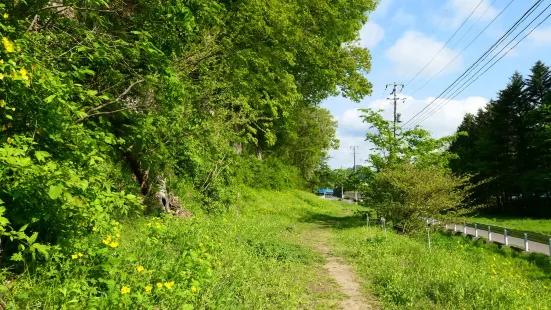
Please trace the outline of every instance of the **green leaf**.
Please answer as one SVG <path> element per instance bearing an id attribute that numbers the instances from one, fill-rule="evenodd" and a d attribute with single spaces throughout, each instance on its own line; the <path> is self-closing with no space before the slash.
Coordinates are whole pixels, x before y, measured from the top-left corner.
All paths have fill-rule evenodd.
<path id="1" fill-rule="evenodd" d="M 13 261 L 23 261 L 23 257 L 21 253 L 16 253 L 12 255 L 10 259 Z"/>
<path id="2" fill-rule="evenodd" d="M 51 95 L 44 99 L 45 102 L 47 103 L 51 103 L 56 96 L 55 94 L 53 95 Z"/>
<path id="3" fill-rule="evenodd" d="M 36 232 L 34 232 L 31 237 L 28 238 L 28 243 L 32 245 L 36 240 L 38 235 L 38 233 Z"/>
<path id="4" fill-rule="evenodd" d="M 54 200 L 60 197 L 61 194 L 64 187 L 62 184 L 57 184 L 59 185 L 52 185 L 50 186 L 48 194 L 50 198 Z"/>

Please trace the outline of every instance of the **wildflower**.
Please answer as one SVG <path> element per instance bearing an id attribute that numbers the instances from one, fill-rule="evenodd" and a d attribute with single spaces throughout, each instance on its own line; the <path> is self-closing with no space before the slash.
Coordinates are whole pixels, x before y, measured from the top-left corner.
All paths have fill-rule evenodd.
<path id="1" fill-rule="evenodd" d="M 150 285 L 146 285 L 148 286 L 145 286 L 145 291 L 147 292 L 151 292 L 152 288 Z"/>
<path id="2" fill-rule="evenodd" d="M 519 294 L 521 293 L 520 290 L 516 290 L 516 293 Z"/>
<path id="3" fill-rule="evenodd" d="M 8 19 L 9 15 L 8 13 L 4 13 L 3 16 L 4 19 Z"/>
<path id="4" fill-rule="evenodd" d="M 72 256 L 71 254 L 72 259 L 77 259 L 78 257 L 78 255 L 77 254 L 73 254 Z"/>
<path id="5" fill-rule="evenodd" d="M 165 282 L 164 285 L 167 289 L 171 289 L 172 287 L 175 283 L 174 281 L 169 281 L 171 282 Z"/>
<path id="6" fill-rule="evenodd" d="M 83 257 L 83 254 L 79 252 L 77 255 L 79 256 L 77 257 Z"/>
<path id="7" fill-rule="evenodd" d="M 13 52 L 14 50 L 13 44 L 11 43 L 7 37 L 3 37 L 2 40 L 4 46 L 7 52 Z"/>
<path id="8" fill-rule="evenodd" d="M 544 285 L 544 287 L 543 285 L 544 289 L 548 289 L 548 287 Z"/>
<path id="9" fill-rule="evenodd" d="M 93 231 L 97 231 L 97 229 L 95 226 L 93 227 L 92 228 Z M 39 130 L 37 130 L 38 135 L 39 134 Z"/>
<path id="10" fill-rule="evenodd" d="M 0 74 L 0 80 L 3 80 L 4 78 L 4 76 L 1 72 Z"/>
<path id="11" fill-rule="evenodd" d="M 498 273 L 494 270 L 496 269 L 492 269 L 492 271 L 495 275 L 496 274 Z"/>
<path id="12" fill-rule="evenodd" d="M 19 69 L 21 70 L 19 71 L 21 74 L 22 79 L 27 80 L 28 80 L 27 70 L 25 68 L 21 68 L 23 69 Z"/>
<path id="13" fill-rule="evenodd" d="M 118 238 L 120 238 L 120 234 L 117 233 L 116 236 Z"/>
<path id="14" fill-rule="evenodd" d="M 148 223 L 147 226 L 150 227 L 152 226 L 152 223 Z"/>
<path id="15" fill-rule="evenodd" d="M 193 286 L 192 288 L 191 286 L 191 291 L 194 292 L 198 291 L 197 290 L 197 288 Z"/>
<path id="16" fill-rule="evenodd" d="M 103 240 L 102 242 L 107 245 L 109 244 L 109 241 L 107 240 Z"/>
<path id="17" fill-rule="evenodd" d="M 114 227 L 113 229 L 114 231 L 118 231 L 118 227 Z"/>
<path id="18" fill-rule="evenodd" d="M 158 222 L 156 225 L 157 228 L 160 228 L 161 226 Z"/>
<path id="19" fill-rule="evenodd" d="M 114 223 L 115 226 L 118 226 L 119 224 L 118 220 L 117 222 L 116 220 Z"/>
<path id="20" fill-rule="evenodd" d="M 137 266 L 136 268 L 137 272 L 142 272 L 144 269 L 144 267 L 140 265 L 141 266 Z"/>
<path id="21" fill-rule="evenodd" d="M 115 248 L 119 246 L 119 243 L 115 241 L 111 241 L 113 242 L 109 243 L 109 246 L 113 248 Z"/>
<path id="22" fill-rule="evenodd" d="M 9 144 L 14 140 L 10 137 L 7 138 L 7 143 Z"/>
<path id="23" fill-rule="evenodd" d="M 130 293 L 130 288 L 126 286 L 122 286 L 120 292 L 121 290 L 121 294 L 126 294 Z"/>
<path id="24" fill-rule="evenodd" d="M 4 100 L 0 100 L 0 107 L 4 108 L 3 107 L 5 106 L 6 102 Z"/>
<path id="25" fill-rule="evenodd" d="M 162 288 L 163 284 L 159 282 L 160 283 L 156 283 L 156 285 L 158 288 Z"/>

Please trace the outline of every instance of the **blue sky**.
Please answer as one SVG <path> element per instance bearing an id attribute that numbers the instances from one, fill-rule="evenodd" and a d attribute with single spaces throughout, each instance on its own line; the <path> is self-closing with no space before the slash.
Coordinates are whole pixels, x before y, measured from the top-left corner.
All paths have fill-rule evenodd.
<path id="1" fill-rule="evenodd" d="M 385 84 L 396 82 L 406 84 L 442 49 L 436 58 L 403 91 L 401 95 L 409 99 L 398 105 L 404 122 L 412 117 L 435 98 L 474 62 L 534 4 L 534 0 L 382 0 L 377 9 L 370 14 L 369 22 L 363 27 L 357 44 L 370 49 L 372 56 L 372 71 L 366 76 L 373 84 L 373 94 L 357 104 L 345 98 L 335 97 L 325 100 L 321 107 L 328 108 L 339 122 L 337 135 L 341 142 L 340 150 L 331 150 L 329 163 L 332 168 L 349 167 L 353 165 L 351 146 L 359 146 L 356 164 L 362 164 L 367 159 L 371 147 L 363 140 L 368 127 L 361 122 L 357 108 L 385 109 L 384 116 L 392 120 L 390 101 L 384 99 L 389 95 L 389 89 L 385 90 Z M 531 66 L 538 60 L 544 61 L 547 65 L 551 65 L 551 18 L 545 22 L 485 74 L 462 93 L 420 124 L 438 137 L 453 133 L 466 113 L 475 112 L 505 86 L 510 76 L 517 70 L 527 76 Z M 474 12 L 462 28 L 448 44 L 443 46 L 474 9 Z M 551 12 L 550 8 L 517 39 L 522 37 Z M 545 1 L 531 17 L 529 21 L 546 8 L 551 1 Z M 463 53 L 459 53 L 490 23 L 492 23 Z M 520 25 L 511 38 L 521 31 L 529 22 Z M 410 94 L 432 78 L 430 82 L 410 97 Z M 497 50 L 506 45 L 507 39 Z M 503 51 L 509 50 L 513 43 Z M 448 65 L 440 74 L 437 73 Z"/>

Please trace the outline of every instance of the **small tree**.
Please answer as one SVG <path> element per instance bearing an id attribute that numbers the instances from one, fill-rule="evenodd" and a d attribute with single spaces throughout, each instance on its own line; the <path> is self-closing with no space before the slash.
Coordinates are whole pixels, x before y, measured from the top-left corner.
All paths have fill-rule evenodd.
<path id="1" fill-rule="evenodd" d="M 438 218 L 445 214 L 450 214 L 464 208 L 469 189 L 473 187 L 468 183 L 468 177 L 462 177 L 454 176 L 445 169 L 437 166 L 423 166 L 419 167 L 409 164 L 404 164 L 397 167 L 385 169 L 375 175 L 369 187 L 366 188 L 366 193 L 370 198 L 364 202 L 365 206 L 375 209 L 379 214 L 400 227 L 403 232 L 410 232 L 416 229 L 423 227 L 422 218 Z"/>

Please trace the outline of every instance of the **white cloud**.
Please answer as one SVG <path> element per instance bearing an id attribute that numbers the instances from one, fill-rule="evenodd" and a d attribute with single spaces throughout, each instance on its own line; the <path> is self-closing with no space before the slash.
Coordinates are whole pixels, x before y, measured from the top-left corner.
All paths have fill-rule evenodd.
<path id="1" fill-rule="evenodd" d="M 384 37 L 384 30 L 377 24 L 373 22 L 369 22 L 364 25 L 360 31 L 359 36 L 360 36 L 359 45 L 363 47 L 371 49 L 375 47 Z"/>
<path id="2" fill-rule="evenodd" d="M 386 55 L 394 64 L 397 73 L 412 76 L 418 72 L 442 49 L 438 56 L 424 69 L 420 76 L 432 76 L 436 74 L 453 59 L 454 59 L 458 53 L 446 47 L 442 48 L 444 43 L 427 36 L 422 33 L 414 31 L 407 31 L 401 38 L 396 41 L 394 45 L 387 50 Z M 454 61 L 442 72 L 443 74 L 455 71 L 461 68 L 463 58 L 459 57 Z"/>
<path id="3" fill-rule="evenodd" d="M 475 20 L 479 18 L 483 21 L 488 21 L 494 18 L 497 14 L 497 10 L 493 7 L 491 5 L 488 0 L 483 0 L 479 6 L 480 0 L 451 0 L 448 4 L 449 8 L 454 11 L 454 15 L 448 23 L 444 22 L 443 25 L 447 24 L 451 27 L 455 27 L 460 25 L 471 13 L 476 7 L 476 9 L 472 15 L 471 18 Z"/>
<path id="4" fill-rule="evenodd" d="M 550 27 L 536 29 L 528 36 L 529 40 L 534 43 L 540 45 L 544 45 L 551 44 L 551 26 L 548 26 Z"/>
<path id="5" fill-rule="evenodd" d="M 368 124 L 363 123 L 360 117 L 361 113 L 356 109 L 348 109 L 340 116 L 336 117 L 339 122 L 339 126 L 337 136 L 341 141 L 339 150 L 333 150 L 329 153 L 332 157 L 329 161 L 331 168 L 352 167 L 353 163 L 353 158 L 350 146 L 359 146 L 356 162 L 358 164 L 364 164 L 371 152 L 372 145 L 365 141 L 365 134 L 369 128 Z M 488 101 L 485 97 L 468 97 L 464 99 L 451 101 L 421 123 L 422 127 L 430 131 L 434 137 L 440 137 L 454 133 L 461 122 L 466 113 L 476 113 L 478 109 L 484 107 Z M 401 114 L 404 123 L 420 111 L 431 102 L 435 98 L 417 99 L 411 97 L 404 103 L 398 103 L 398 110 Z M 385 100 L 376 100 L 368 104 L 368 107 L 375 110 L 384 109 L 383 117 L 389 120 L 393 118 L 393 113 L 390 108 L 390 102 Z M 440 101 L 436 101 L 432 106 L 436 107 Z M 426 111 L 431 111 L 431 106 Z M 425 115 L 423 112 L 420 116 Z"/>
<path id="6" fill-rule="evenodd" d="M 414 25 L 416 20 L 414 15 L 408 13 L 401 8 L 400 8 L 397 13 L 393 15 L 392 21 L 395 23 L 401 24 L 403 25 L 410 26 L 410 27 Z"/>

